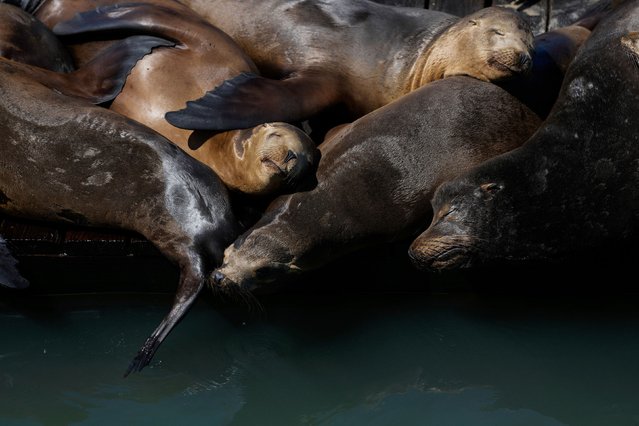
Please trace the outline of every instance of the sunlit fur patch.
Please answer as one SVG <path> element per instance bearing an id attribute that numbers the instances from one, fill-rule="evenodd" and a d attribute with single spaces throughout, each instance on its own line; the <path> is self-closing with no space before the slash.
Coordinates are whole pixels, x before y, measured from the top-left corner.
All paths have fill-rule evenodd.
<path id="1" fill-rule="evenodd" d="M 621 37 L 621 44 L 624 48 L 626 52 L 633 60 L 636 66 L 639 67 L 639 32 L 632 32 L 628 34 Z"/>

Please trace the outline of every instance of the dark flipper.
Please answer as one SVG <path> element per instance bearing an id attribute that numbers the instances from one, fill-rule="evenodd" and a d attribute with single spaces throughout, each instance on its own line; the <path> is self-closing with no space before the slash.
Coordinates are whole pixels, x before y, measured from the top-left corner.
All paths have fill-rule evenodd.
<path id="1" fill-rule="evenodd" d="M 29 14 L 33 14 L 43 1 L 41 0 L 0 0 L 0 3 L 4 3 L 11 4 L 20 8 Z"/>
<path id="2" fill-rule="evenodd" d="M 0 285 L 12 288 L 25 288 L 29 286 L 29 282 L 21 276 L 16 267 L 18 262 L 12 255 L 6 245 L 6 241 L 0 236 Z"/>
<path id="3" fill-rule="evenodd" d="M 46 86 L 65 95 L 83 98 L 97 104 L 113 100 L 121 91 L 128 75 L 138 61 L 151 52 L 155 48 L 161 46 L 173 46 L 172 42 L 160 38 L 149 36 L 133 36 L 117 42 L 107 48 L 83 67 L 70 73 L 58 73 L 37 67 L 10 61 L 12 69 L 20 71 Z M 0 57 L 0 61 L 6 62 L 6 60 Z"/>
<path id="4" fill-rule="evenodd" d="M 149 364 L 158 348 L 163 341 L 182 318 L 193 304 L 204 285 L 202 279 L 183 279 L 178 288 L 177 295 L 172 308 L 169 313 L 142 346 L 124 374 L 125 378 L 132 372 L 139 372 Z"/>
<path id="5" fill-rule="evenodd" d="M 70 74 L 72 79 L 77 78 L 86 83 L 86 88 L 92 91 L 85 90 L 85 97 L 96 104 L 112 101 L 121 91 L 129 74 L 139 60 L 151 53 L 154 48 L 161 47 L 173 47 L 174 43 L 157 37 L 149 36 L 132 36 L 115 43 L 104 50 L 82 68 Z"/>
<path id="6" fill-rule="evenodd" d="M 317 113 L 338 100 L 338 85 L 331 77 L 318 74 L 300 74 L 284 80 L 272 80 L 248 73 L 243 73 L 225 82 L 199 99 L 187 103 L 185 109 L 167 113 L 164 118 L 175 127 L 194 130 L 215 130 L 219 131 L 254 127 L 260 124 L 277 121 L 291 122 L 300 121 Z"/>
<path id="7" fill-rule="evenodd" d="M 198 23 L 199 16 L 195 14 L 188 14 L 189 9 L 181 10 L 143 3 L 123 3 L 112 5 L 105 5 L 89 11 L 76 14 L 72 19 L 56 24 L 52 31 L 59 36 L 69 36 L 90 33 L 116 32 L 122 34 L 143 33 L 149 35 L 153 35 L 179 42 L 183 42 L 185 37 L 189 37 L 190 32 L 183 30 L 195 25 L 211 26 L 203 20 Z M 181 7 L 177 2 L 176 8 Z"/>

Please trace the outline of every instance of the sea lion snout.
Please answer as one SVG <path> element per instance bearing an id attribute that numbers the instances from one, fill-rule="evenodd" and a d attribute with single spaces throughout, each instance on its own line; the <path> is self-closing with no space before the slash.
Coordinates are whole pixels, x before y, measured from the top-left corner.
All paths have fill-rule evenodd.
<path id="1" fill-rule="evenodd" d="M 239 293 L 247 292 L 251 290 L 245 283 L 239 283 L 235 281 L 228 275 L 231 271 L 227 271 L 227 265 L 223 265 L 211 274 L 210 283 L 214 291 L 219 291 L 224 294 L 231 295 Z"/>
<path id="2" fill-rule="evenodd" d="M 457 268 L 471 267 L 471 251 L 473 239 L 467 235 L 457 236 L 451 236 L 431 237 L 427 235 L 422 235 L 411 244 L 408 254 L 415 266 L 420 269 L 441 270 Z"/>
<path id="3" fill-rule="evenodd" d="M 532 59 L 531 54 L 527 51 L 521 50 L 514 48 L 508 48 L 496 52 L 488 58 L 488 64 L 495 69 L 505 72 L 506 75 L 513 74 L 521 74 L 529 72 L 532 66 Z"/>
<path id="4" fill-rule="evenodd" d="M 458 221 L 456 216 L 457 206 L 446 205 L 443 209 L 440 209 L 434 217 L 433 224 L 412 243 L 409 249 L 409 255 L 415 266 L 421 269 L 434 269 L 438 270 L 469 267 L 471 263 L 473 250 L 477 239 L 470 234 L 468 228 Z"/>
<path id="5" fill-rule="evenodd" d="M 225 278 L 226 278 L 225 275 L 218 270 L 217 271 L 216 269 L 212 275 L 213 283 L 216 285 L 222 285 Z"/>

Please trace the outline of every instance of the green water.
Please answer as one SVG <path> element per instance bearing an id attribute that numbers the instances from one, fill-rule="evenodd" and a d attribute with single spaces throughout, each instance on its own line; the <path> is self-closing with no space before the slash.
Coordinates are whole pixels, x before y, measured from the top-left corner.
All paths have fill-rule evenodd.
<path id="1" fill-rule="evenodd" d="M 170 299 L 163 295 L 26 298 L 0 305 L 0 425 L 69 424 L 268 425 L 598 425 L 639 425 L 639 312 L 637 296 L 547 303 L 547 296 L 533 299 L 525 296 L 495 297 L 464 293 L 441 296 L 424 294 L 354 294 L 343 296 L 288 295 L 265 300 L 266 316 L 247 316 L 242 309 L 216 309 L 208 299 L 199 302 L 160 349 L 150 368 L 124 379 L 121 375 L 140 345 L 166 312 Z"/>

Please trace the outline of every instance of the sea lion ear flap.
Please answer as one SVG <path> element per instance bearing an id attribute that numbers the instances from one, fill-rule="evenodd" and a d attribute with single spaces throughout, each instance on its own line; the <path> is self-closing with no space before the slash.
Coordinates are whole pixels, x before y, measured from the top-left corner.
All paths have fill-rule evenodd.
<path id="1" fill-rule="evenodd" d="M 16 267 L 18 262 L 11 254 L 6 246 L 5 240 L 0 236 L 0 285 L 11 288 L 21 289 L 29 286 L 29 282 L 20 274 Z"/>
<path id="2" fill-rule="evenodd" d="M 504 188 L 503 184 L 492 182 L 488 182 L 480 185 L 475 189 L 474 194 L 476 197 L 486 199 L 491 199 Z"/>
<path id="3" fill-rule="evenodd" d="M 336 97 L 335 86 L 319 79 L 315 76 L 309 77 L 301 75 L 283 80 L 274 80 L 265 78 L 252 73 L 243 73 L 226 81 L 197 100 L 187 102 L 185 109 L 166 113 L 164 118 L 171 124 L 179 128 L 194 130 L 213 130 L 220 131 L 249 128 L 265 123 L 278 121 L 285 122 L 293 122 L 300 121 L 321 110 L 335 101 Z"/>

